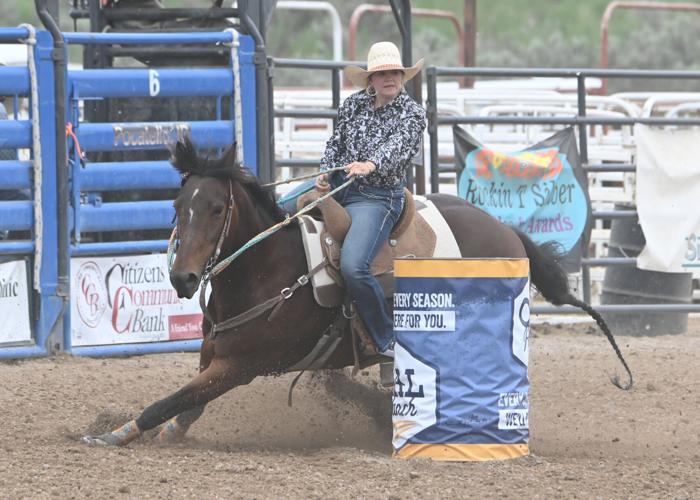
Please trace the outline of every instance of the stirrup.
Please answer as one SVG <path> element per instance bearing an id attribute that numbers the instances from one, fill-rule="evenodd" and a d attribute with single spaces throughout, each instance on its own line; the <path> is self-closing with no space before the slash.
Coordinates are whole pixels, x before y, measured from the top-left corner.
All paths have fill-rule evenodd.
<path id="1" fill-rule="evenodd" d="M 385 362 L 379 362 L 380 374 L 380 385 L 385 388 L 393 388 L 394 384 L 394 366 L 393 361 L 389 361 Z"/>

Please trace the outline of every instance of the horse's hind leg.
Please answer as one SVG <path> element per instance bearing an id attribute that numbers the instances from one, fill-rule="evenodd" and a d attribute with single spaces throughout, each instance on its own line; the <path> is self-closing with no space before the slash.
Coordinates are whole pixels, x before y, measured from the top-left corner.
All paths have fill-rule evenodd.
<path id="1" fill-rule="evenodd" d="M 127 423 L 111 432 L 97 436 L 85 436 L 82 440 L 88 444 L 101 444 L 121 446 L 125 445 L 139 437 L 141 433 L 156 427 L 172 417 L 203 407 L 212 400 L 236 386 L 249 383 L 254 377 L 228 359 L 216 358 L 211 363 L 208 368 L 195 377 L 191 382 L 171 395 L 147 407 L 138 418 Z"/>
<path id="2" fill-rule="evenodd" d="M 182 413 L 168 420 L 163 426 L 158 436 L 158 440 L 162 443 L 170 443 L 182 440 L 192 424 L 201 416 L 207 404 L 205 404 Z M 214 349 L 213 342 L 208 339 L 207 332 L 205 328 L 204 338 L 200 353 L 200 360 L 199 369 L 200 373 L 207 369 L 210 364 L 214 354 Z"/>
<path id="3" fill-rule="evenodd" d="M 182 440 L 192 424 L 201 416 L 205 409 L 206 405 L 202 405 L 191 410 L 186 411 L 168 420 L 163 426 L 158 435 L 158 439 L 160 443 L 174 443 Z"/>

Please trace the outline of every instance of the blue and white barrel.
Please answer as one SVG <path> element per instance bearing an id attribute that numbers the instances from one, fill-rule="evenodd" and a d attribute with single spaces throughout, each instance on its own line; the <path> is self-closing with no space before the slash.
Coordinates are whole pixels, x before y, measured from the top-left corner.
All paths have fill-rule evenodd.
<path id="1" fill-rule="evenodd" d="M 515 458 L 529 454 L 528 345 L 530 307 L 529 290 L 529 263 L 527 259 L 403 259 L 395 261 L 394 328 L 396 338 L 394 367 L 393 418 L 393 438 L 394 456 L 398 458 L 427 457 L 438 460 L 477 461 Z"/>

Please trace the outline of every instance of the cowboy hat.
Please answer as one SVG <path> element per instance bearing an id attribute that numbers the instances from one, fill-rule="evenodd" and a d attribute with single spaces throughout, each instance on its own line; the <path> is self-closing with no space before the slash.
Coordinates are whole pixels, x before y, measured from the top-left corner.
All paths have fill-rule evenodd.
<path id="1" fill-rule="evenodd" d="M 392 70 L 401 70 L 404 74 L 404 82 L 408 81 L 416 75 L 421 69 L 423 65 L 423 59 L 419 60 L 415 65 L 407 68 L 403 66 L 399 50 L 395 44 L 391 42 L 379 42 L 372 45 L 368 53 L 367 60 L 367 70 L 357 66 L 349 66 L 345 68 L 345 74 L 350 81 L 355 85 L 363 88 L 367 87 L 369 77 L 373 72 Z"/>

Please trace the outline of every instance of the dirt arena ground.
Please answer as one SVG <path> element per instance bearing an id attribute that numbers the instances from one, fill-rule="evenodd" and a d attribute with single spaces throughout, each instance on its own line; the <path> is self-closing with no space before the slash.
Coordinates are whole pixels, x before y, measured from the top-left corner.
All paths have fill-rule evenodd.
<path id="1" fill-rule="evenodd" d="M 296 390 L 294 408 L 285 406 L 290 376 L 262 379 L 229 393 L 210 405 L 184 443 L 163 448 L 146 437 L 126 448 L 87 447 L 78 441 L 81 434 L 103 431 L 135 414 L 150 402 L 176 389 L 195 373 L 198 359 L 195 353 L 157 355 L 109 360 L 73 358 L 63 355 L 47 359 L 0 363 L 0 498 L 416 498 L 431 497 L 610 498 L 700 498 L 700 433 L 697 426 L 700 409 L 700 318 L 692 318 L 688 334 L 653 337 L 618 337 L 636 377 L 636 387 L 627 394 L 610 385 L 609 376 L 620 371 L 610 347 L 590 324 L 534 326 L 531 348 L 531 457 L 511 461 L 488 463 L 434 463 L 426 460 L 402 461 L 391 459 L 390 393 L 369 389 L 377 375 L 373 372 L 360 375 L 361 386 L 340 374 L 305 375 Z"/>

